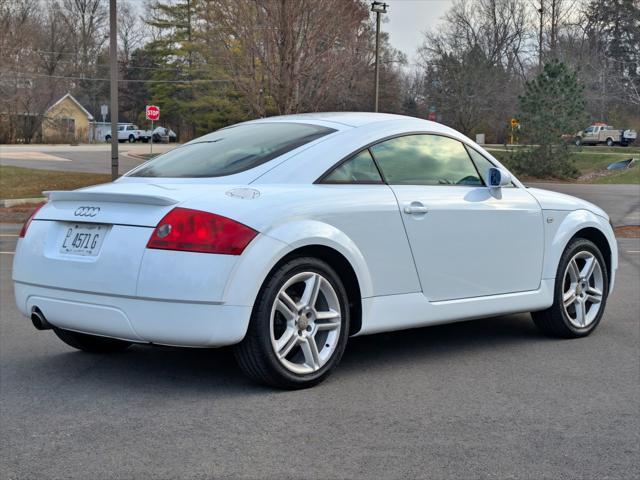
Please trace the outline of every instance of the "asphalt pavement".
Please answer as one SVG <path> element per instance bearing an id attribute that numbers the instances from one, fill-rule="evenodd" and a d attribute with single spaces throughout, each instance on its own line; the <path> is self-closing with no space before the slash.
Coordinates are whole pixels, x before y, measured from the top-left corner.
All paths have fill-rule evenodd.
<path id="1" fill-rule="evenodd" d="M 102 143 L 98 144 L 86 144 L 74 146 L 68 145 L 0 145 L 0 165 L 15 166 L 27 168 L 94 173 L 111 173 L 111 144 Z M 122 175 L 146 160 L 138 155 L 151 153 L 151 144 L 137 142 L 132 144 L 126 143 L 119 144 L 119 170 Z M 175 143 L 169 144 L 153 144 L 153 153 L 161 153 L 176 147 Z"/>
<path id="2" fill-rule="evenodd" d="M 640 239 L 619 238 L 620 262 L 616 284 L 601 325 L 592 336 L 577 340 L 548 339 L 539 334 L 526 313 L 468 322 L 350 339 L 341 365 L 326 382 L 306 391 L 285 392 L 254 385 L 242 376 L 229 349 L 207 350 L 136 346 L 121 354 L 102 356 L 76 352 L 48 332 L 38 332 L 16 311 L 10 277 L 18 225 L 1 225 L 0 231 L 0 479 L 62 478 L 97 479 L 180 478 L 283 478 L 570 479 L 632 479 L 640 476 L 640 364 L 639 357 L 640 287 Z M 634 218 L 637 208 L 623 192 L 617 199 L 610 190 L 578 189 L 582 196 L 602 205 L 612 203 L 617 218 Z"/>

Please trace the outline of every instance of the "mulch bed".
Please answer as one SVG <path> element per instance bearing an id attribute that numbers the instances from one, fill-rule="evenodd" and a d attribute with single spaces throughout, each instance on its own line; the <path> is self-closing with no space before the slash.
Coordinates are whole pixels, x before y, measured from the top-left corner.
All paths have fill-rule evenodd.
<path id="1" fill-rule="evenodd" d="M 623 226 L 614 228 L 615 236 L 621 238 L 640 238 L 640 226 L 636 225 L 629 226 Z"/>

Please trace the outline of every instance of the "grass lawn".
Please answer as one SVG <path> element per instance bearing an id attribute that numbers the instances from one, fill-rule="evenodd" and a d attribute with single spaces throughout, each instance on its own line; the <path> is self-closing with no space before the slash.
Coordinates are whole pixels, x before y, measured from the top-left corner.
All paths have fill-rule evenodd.
<path id="1" fill-rule="evenodd" d="M 42 191 L 49 190 L 68 190 L 112 181 L 111 176 L 107 174 L 99 174 L 53 171 L 37 169 L 32 169 L 9 166 L 0 166 L 0 199 L 27 198 L 42 197 Z"/>
<path id="2" fill-rule="evenodd" d="M 616 172 L 606 176 L 596 178 L 592 183 L 607 184 L 640 184 L 640 161 L 631 168 Z"/>
<path id="3" fill-rule="evenodd" d="M 585 147 L 572 153 L 572 159 L 582 175 L 586 175 L 586 178 L 578 179 L 576 183 L 600 183 L 611 184 L 640 183 L 640 150 L 636 147 L 631 148 L 617 147 Z M 635 157 L 636 162 L 631 168 L 620 171 L 606 171 L 606 168 L 610 163 Z M 489 152 L 508 167 L 509 152 L 503 148 L 491 147 Z"/>

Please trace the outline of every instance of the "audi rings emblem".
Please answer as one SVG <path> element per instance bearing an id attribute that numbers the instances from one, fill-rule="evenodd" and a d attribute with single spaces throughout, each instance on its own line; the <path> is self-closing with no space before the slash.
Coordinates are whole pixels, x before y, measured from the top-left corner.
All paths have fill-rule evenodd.
<path id="1" fill-rule="evenodd" d="M 100 207 L 80 206 L 75 210 L 74 214 L 75 216 L 90 217 L 95 217 L 100 211 Z"/>

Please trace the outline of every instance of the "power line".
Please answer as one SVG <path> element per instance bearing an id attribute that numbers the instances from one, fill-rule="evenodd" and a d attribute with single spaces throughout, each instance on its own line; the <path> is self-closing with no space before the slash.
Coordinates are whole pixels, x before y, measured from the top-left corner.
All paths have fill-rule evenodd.
<path id="1" fill-rule="evenodd" d="M 118 82 L 129 83 L 230 83 L 232 80 L 224 79 L 200 79 L 178 80 L 158 80 L 118 79 Z M 45 78 L 90 81 L 99 81 L 108 82 L 111 80 L 107 78 L 83 77 L 50 75 L 34 73 L 11 71 L 5 71 L 0 73 L 6 73 L 31 78 Z"/>
<path id="2" fill-rule="evenodd" d="M 71 56 L 80 54 L 77 52 L 51 51 L 32 49 L 26 49 L 19 47 L 6 49 L 9 50 L 19 50 L 25 53 L 39 53 L 55 55 L 67 55 Z M 167 68 L 165 67 L 152 67 L 140 66 L 122 65 L 124 68 L 131 69 L 147 70 L 166 71 L 175 71 L 180 70 L 180 67 Z M 70 60 L 58 60 L 57 63 L 72 65 L 76 63 Z M 224 59 L 224 57 L 218 56 L 207 56 L 208 59 Z"/>

